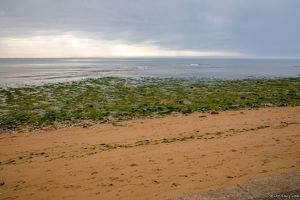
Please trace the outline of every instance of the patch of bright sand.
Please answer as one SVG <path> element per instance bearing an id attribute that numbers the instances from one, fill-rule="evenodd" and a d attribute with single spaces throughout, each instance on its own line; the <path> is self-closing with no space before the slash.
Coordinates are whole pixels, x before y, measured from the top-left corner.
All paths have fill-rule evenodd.
<path id="1" fill-rule="evenodd" d="M 0 135 L 0 184 L 0 199 L 163 199 L 231 185 L 300 169 L 300 107 L 278 107 L 276 108 L 262 108 L 255 110 L 226 111 L 219 114 L 196 113 L 185 116 L 170 116 L 158 119 L 152 119 L 128 121 L 112 125 L 104 124 L 96 125 L 86 128 L 71 128 L 49 132 L 8 134 Z"/>

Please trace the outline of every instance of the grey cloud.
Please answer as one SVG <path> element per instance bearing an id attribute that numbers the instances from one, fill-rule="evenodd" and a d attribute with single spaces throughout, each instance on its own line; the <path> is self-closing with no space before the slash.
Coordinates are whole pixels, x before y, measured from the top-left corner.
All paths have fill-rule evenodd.
<path id="1" fill-rule="evenodd" d="M 150 41 L 166 49 L 203 51 L 204 50 L 237 51 L 241 51 L 256 56 L 296 56 L 300 49 L 300 41 L 297 36 L 300 31 L 300 12 L 296 9 L 300 8 L 300 1 L 294 0 L 266 0 L 262 1 L 256 0 L 249 1 L 241 0 L 229 0 L 225 1 L 211 0 L 155 0 L 151 1 L 115 0 L 111 1 L 103 0 L 91 0 L 87 1 L 81 0 L 24 0 L 1 0 L 0 5 L 0 24 L 3 29 L 0 33 L 0 37 L 24 37 L 32 35 L 74 32 L 96 39 L 115 40 L 122 40 L 128 43 L 139 43 Z"/>

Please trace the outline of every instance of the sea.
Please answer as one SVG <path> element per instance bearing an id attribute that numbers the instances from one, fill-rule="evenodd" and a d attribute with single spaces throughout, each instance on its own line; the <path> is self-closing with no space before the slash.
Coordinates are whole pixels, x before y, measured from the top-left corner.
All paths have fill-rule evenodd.
<path id="1" fill-rule="evenodd" d="M 300 59 L 244 59 L 222 58 L 125 58 L 47 58 L 27 58 L 11 59 L 2 58 L 0 61 L 0 87 L 4 88 L 9 87 L 18 87 L 32 85 L 40 85 L 50 83 L 67 82 L 80 80 L 88 78 L 112 77 L 131 77 L 135 78 L 148 77 L 168 78 L 172 77 L 177 78 L 198 78 L 227 79 L 234 80 L 238 79 L 261 78 L 299 77 L 300 77 Z"/>

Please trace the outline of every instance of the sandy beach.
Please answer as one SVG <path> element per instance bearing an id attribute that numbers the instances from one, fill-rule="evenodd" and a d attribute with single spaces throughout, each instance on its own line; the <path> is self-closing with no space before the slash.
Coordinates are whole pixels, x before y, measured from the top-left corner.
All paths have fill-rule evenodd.
<path id="1" fill-rule="evenodd" d="M 0 199 L 7 199 L 143 199 L 164 199 L 231 185 L 300 169 L 300 106 L 296 107 L 275 107 L 221 112 L 217 114 L 203 113 L 195 113 L 187 115 L 170 116 L 154 119 L 144 119 L 119 122 L 112 124 L 99 124 L 87 127 L 77 127 L 45 132 L 6 134 L 0 135 Z"/>

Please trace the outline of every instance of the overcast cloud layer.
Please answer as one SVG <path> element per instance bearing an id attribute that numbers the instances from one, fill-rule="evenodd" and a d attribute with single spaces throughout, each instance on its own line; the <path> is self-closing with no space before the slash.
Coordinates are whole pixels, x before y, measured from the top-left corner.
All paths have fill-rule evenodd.
<path id="1" fill-rule="evenodd" d="M 206 56 L 261 57 L 300 58 L 300 52 L 300 0 L 183 0 L 66 0 L 0 0 L 0 57 L 95 57 L 176 56 Z"/>

